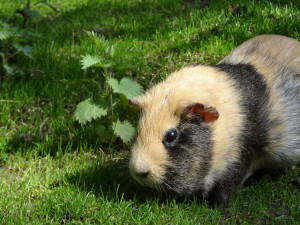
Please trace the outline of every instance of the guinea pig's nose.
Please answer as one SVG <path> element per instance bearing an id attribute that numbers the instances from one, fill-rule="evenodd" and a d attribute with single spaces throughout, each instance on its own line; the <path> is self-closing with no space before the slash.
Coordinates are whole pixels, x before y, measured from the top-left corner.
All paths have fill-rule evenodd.
<path id="1" fill-rule="evenodd" d="M 149 171 L 145 172 L 136 172 L 135 175 L 140 178 L 147 178 L 147 177 L 149 173 Z"/>

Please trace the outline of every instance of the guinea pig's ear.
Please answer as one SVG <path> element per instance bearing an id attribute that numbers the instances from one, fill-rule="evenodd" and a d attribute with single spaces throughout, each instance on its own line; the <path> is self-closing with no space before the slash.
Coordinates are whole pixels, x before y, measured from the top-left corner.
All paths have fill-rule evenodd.
<path id="1" fill-rule="evenodd" d="M 140 108 L 140 103 L 139 102 L 136 98 L 132 98 L 128 100 L 128 103 L 132 106 L 138 108 Z"/>
<path id="2" fill-rule="evenodd" d="M 194 103 L 190 105 L 189 105 L 184 108 L 184 114 L 189 114 L 189 113 L 200 116 L 204 119 L 205 122 L 212 122 L 218 119 L 219 118 L 219 114 L 216 108 L 212 107 L 209 107 L 205 108 L 203 104 L 199 103 Z"/>

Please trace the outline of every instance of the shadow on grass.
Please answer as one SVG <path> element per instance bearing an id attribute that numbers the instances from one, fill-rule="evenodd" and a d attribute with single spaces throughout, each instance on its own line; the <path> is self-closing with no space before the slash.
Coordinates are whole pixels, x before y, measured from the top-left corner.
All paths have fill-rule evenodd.
<path id="1" fill-rule="evenodd" d="M 120 162 L 108 161 L 110 162 L 95 163 L 89 167 L 70 174 L 66 175 L 65 181 L 70 185 L 74 186 L 84 192 L 91 193 L 108 201 L 120 202 L 120 200 L 131 201 L 135 201 L 139 204 L 143 204 L 147 202 L 156 202 L 160 204 L 164 204 L 175 200 L 178 203 L 184 203 L 191 204 L 192 202 L 209 208 L 226 212 L 226 208 L 232 207 L 236 203 L 233 199 L 227 206 L 222 205 L 213 207 L 208 204 L 203 198 L 194 196 L 181 197 L 164 194 L 149 188 L 143 187 L 139 184 L 130 176 L 129 171 L 125 162 Z M 243 189 L 236 192 L 233 198 L 241 204 L 247 197 L 241 195 L 244 195 L 248 187 L 252 186 L 256 190 L 263 190 L 264 183 L 269 182 L 276 183 L 284 173 L 280 170 L 270 170 L 266 169 L 260 171 L 246 181 L 244 185 L 239 188 Z M 240 192 L 240 198 L 237 198 L 238 192 Z M 58 182 L 57 186 L 60 186 Z M 251 189 L 247 191 L 251 191 Z"/>
<path id="2" fill-rule="evenodd" d="M 143 187 L 133 180 L 130 174 L 127 166 L 125 162 L 118 162 L 110 161 L 101 163 L 103 165 L 98 165 L 96 164 L 72 174 L 66 175 L 66 181 L 70 184 L 75 186 L 81 190 L 87 192 L 87 193 L 91 192 L 98 197 L 103 197 L 108 200 L 112 200 L 117 201 L 121 199 L 130 200 L 134 199 L 141 203 L 146 201 L 148 199 L 159 199 L 163 201 L 168 197 L 154 190 L 147 188 Z"/>
<path id="3" fill-rule="evenodd" d="M 285 175 L 287 170 L 282 168 L 275 169 L 273 168 L 265 168 L 267 169 L 262 169 L 256 172 L 250 177 L 247 179 L 243 185 L 244 186 L 246 187 L 254 185 L 259 184 L 263 179 L 268 178 L 269 182 L 277 182 L 280 178 L 281 176 Z"/>
<path id="4" fill-rule="evenodd" d="M 78 171 L 76 173 L 67 175 L 66 180 L 70 185 L 74 185 L 82 191 L 95 194 L 97 197 L 101 197 L 110 201 L 118 201 L 123 200 L 132 201 L 136 201 L 141 204 L 147 202 L 148 200 L 160 203 L 170 202 L 175 199 L 177 203 L 191 202 L 195 201 L 195 196 L 182 197 L 169 195 L 157 191 L 157 190 L 144 187 L 137 183 L 131 176 L 128 169 L 126 161 L 120 162 L 115 162 L 111 161 L 106 163 L 103 165 L 93 165 L 88 168 Z M 205 203 L 204 199 L 200 198 L 197 198 L 197 202 Z"/>

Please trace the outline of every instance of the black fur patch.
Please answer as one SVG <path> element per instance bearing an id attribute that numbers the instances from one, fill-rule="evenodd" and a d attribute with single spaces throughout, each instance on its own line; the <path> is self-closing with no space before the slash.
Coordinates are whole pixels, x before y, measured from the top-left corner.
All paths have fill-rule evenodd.
<path id="1" fill-rule="evenodd" d="M 229 164 L 227 169 L 219 180 L 217 180 L 209 195 L 212 203 L 218 203 L 222 202 L 226 203 L 236 188 L 241 182 L 251 162 L 257 157 L 264 152 L 265 149 L 268 144 L 268 131 L 271 129 L 272 123 L 269 119 L 269 112 L 268 108 L 269 92 L 267 85 L 261 74 L 250 64 L 235 64 L 237 65 L 223 63 L 215 66 L 218 70 L 226 73 L 229 79 L 233 81 L 236 89 L 241 94 L 242 98 L 241 102 L 239 102 L 241 108 L 246 117 L 246 122 L 242 128 L 241 136 L 239 138 L 239 142 L 241 143 L 240 154 L 240 161 Z"/>
<path id="2" fill-rule="evenodd" d="M 244 125 L 241 139 L 243 148 L 241 149 L 244 159 L 246 156 L 246 165 L 249 165 L 250 160 L 253 156 L 262 152 L 266 147 L 268 142 L 267 137 L 267 133 L 269 130 L 271 125 L 269 119 L 268 100 L 269 102 L 269 91 L 266 83 L 262 76 L 252 65 L 248 64 L 239 64 L 235 65 L 222 63 L 215 66 L 217 68 L 221 71 L 226 73 L 229 79 L 234 81 L 235 87 L 240 93 L 242 97 L 242 101 L 239 103 L 243 111 L 246 116 L 246 124 Z"/>
<path id="3" fill-rule="evenodd" d="M 165 182 L 168 187 L 173 187 L 175 192 L 185 194 L 194 194 L 198 192 L 200 187 L 202 186 L 203 178 L 207 175 L 212 155 L 212 143 L 210 126 L 207 123 L 203 122 L 203 118 L 197 116 L 187 117 L 182 118 L 177 128 L 179 132 L 179 137 L 176 145 L 169 146 L 165 146 L 168 152 L 169 159 L 171 160 L 174 167 L 168 167 L 165 176 Z"/>

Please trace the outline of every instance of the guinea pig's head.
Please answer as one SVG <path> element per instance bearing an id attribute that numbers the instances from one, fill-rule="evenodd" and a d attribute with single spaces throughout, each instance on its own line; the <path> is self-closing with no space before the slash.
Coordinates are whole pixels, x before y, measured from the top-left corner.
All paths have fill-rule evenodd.
<path id="1" fill-rule="evenodd" d="M 130 174 L 142 185 L 181 195 L 186 195 L 201 192 L 204 187 L 204 178 L 208 174 L 209 166 L 212 155 L 212 131 L 211 124 L 218 119 L 219 115 L 218 111 L 213 106 L 207 106 L 199 102 L 194 102 L 190 99 L 186 100 L 181 96 L 175 96 L 171 93 L 164 95 L 155 90 L 139 98 L 130 100 L 130 104 L 137 106 L 140 110 L 140 118 L 137 139 L 132 149 L 129 164 Z"/>

